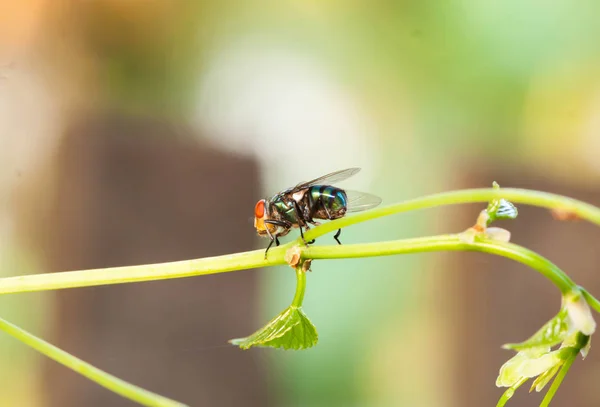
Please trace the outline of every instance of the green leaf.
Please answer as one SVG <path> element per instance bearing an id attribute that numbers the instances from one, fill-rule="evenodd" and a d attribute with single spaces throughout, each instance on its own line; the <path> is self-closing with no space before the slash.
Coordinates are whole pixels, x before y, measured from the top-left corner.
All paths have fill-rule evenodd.
<path id="1" fill-rule="evenodd" d="M 502 198 L 500 199 L 494 199 L 490 201 L 486 210 L 489 217 L 487 221 L 488 226 L 496 220 L 501 219 L 515 219 L 518 215 L 518 211 L 514 204 Z M 493 188 L 497 190 L 501 188 L 495 181 L 493 184 Z"/>
<path id="2" fill-rule="evenodd" d="M 501 367 L 496 383 L 497 387 L 511 387 L 525 379 L 540 376 L 534 382 L 532 388 L 543 382 L 542 388 L 558 370 L 556 367 L 560 367 L 572 353 L 572 348 L 558 350 L 550 352 L 548 348 L 539 348 L 519 352 Z M 551 373 L 550 378 L 545 376 Z"/>
<path id="3" fill-rule="evenodd" d="M 522 369 L 533 360 L 538 359 L 548 353 L 550 349 L 549 347 L 541 347 L 537 348 L 530 348 L 526 350 L 518 352 L 517 354 L 502 365 L 496 383 L 496 387 L 512 387 L 527 377 L 532 377 L 523 374 Z"/>
<path id="4" fill-rule="evenodd" d="M 540 392 L 550 381 L 560 369 L 562 366 L 561 362 L 550 369 L 544 372 L 537 377 L 532 384 L 530 391 L 536 390 L 536 392 Z"/>
<path id="5" fill-rule="evenodd" d="M 495 214 L 497 219 L 515 219 L 518 215 L 518 211 L 515 205 L 508 201 L 504 199 L 500 199 L 499 202 L 498 208 Z"/>
<path id="6" fill-rule="evenodd" d="M 532 378 L 542 374 L 554 368 L 555 366 L 560 365 L 564 362 L 564 354 L 563 350 L 558 350 L 549 352 L 539 357 L 527 359 L 520 367 L 519 370 L 523 377 L 527 377 Z"/>
<path id="7" fill-rule="evenodd" d="M 298 350 L 305 349 L 315 346 L 318 341 L 318 335 L 315 327 L 300 307 L 291 306 L 270 321 L 267 325 L 248 337 L 230 340 L 229 342 L 243 349 L 248 349 L 255 346 Z"/>
<path id="8" fill-rule="evenodd" d="M 550 351 L 551 346 L 528 347 L 518 353 L 501 367 L 496 383 L 497 387 L 508 387 L 496 406 L 504 406 L 513 394 L 514 390 L 530 378 L 535 378 L 529 392 L 535 390 L 539 393 L 556 375 L 556 378 L 540 406 L 548 406 L 569 368 L 579 352 L 587 353 L 590 337 L 576 331 L 566 337 L 558 350 Z M 566 319 L 567 315 L 564 308 L 555 318 L 546 324 L 549 328 L 558 326 L 554 320 Z M 554 321 L 555 325 L 549 324 Z"/>
<path id="9" fill-rule="evenodd" d="M 534 348 L 545 347 L 552 347 L 562 342 L 567 336 L 569 332 L 569 320 L 568 313 L 566 308 L 562 308 L 558 314 L 538 330 L 535 334 L 525 341 L 520 343 L 503 345 L 503 348 L 521 351 Z"/>

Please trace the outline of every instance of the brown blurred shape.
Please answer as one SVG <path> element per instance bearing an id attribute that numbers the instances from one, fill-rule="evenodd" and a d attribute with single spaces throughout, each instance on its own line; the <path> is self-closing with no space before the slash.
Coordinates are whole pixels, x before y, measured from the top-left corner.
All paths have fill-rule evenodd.
<path id="1" fill-rule="evenodd" d="M 67 131 L 59 151 L 55 201 L 46 203 L 51 208 L 42 227 L 49 231 L 42 249 L 49 270 L 56 271 L 180 260 L 247 250 L 252 248 L 254 235 L 248 219 L 259 185 L 256 164 L 250 160 L 232 156 L 191 140 L 191 131 L 157 120 L 127 118 L 115 114 L 83 118 Z M 225 343 L 229 339 L 252 332 L 256 326 L 253 316 L 257 300 L 257 273 L 249 271 L 179 280 L 68 290 L 57 292 L 56 325 L 49 339 L 58 346 L 125 380 L 194 406 L 266 406 L 266 393 L 262 365 L 257 352 L 244 352 Z M 44 386 L 49 406 L 127 406 L 131 403 L 49 360 L 45 365 Z"/>

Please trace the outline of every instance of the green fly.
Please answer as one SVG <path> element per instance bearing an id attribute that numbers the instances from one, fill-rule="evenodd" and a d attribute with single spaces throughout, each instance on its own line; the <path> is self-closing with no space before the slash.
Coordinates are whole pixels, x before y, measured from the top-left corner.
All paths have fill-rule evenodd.
<path id="1" fill-rule="evenodd" d="M 348 213 L 362 211 L 378 206 L 383 201 L 379 197 L 366 193 L 342 189 L 331 185 L 343 181 L 359 172 L 361 168 L 350 168 L 328 174 L 308 182 L 304 182 L 277 194 L 268 199 L 262 199 L 256 203 L 254 225 L 259 235 L 265 237 L 269 237 L 271 241 L 265 252 L 265 259 L 269 248 L 274 244 L 279 245 L 279 237 L 287 235 L 292 228 L 299 228 L 302 238 L 304 239 L 303 228 L 308 230 L 310 225 L 319 225 L 315 220 L 332 220 L 341 218 Z M 341 245 L 339 238 L 342 229 L 339 229 L 333 238 Z"/>

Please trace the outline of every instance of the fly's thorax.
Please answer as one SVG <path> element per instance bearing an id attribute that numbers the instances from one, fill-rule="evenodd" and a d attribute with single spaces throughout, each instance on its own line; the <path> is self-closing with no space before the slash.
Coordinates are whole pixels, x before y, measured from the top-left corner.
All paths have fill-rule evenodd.
<path id="1" fill-rule="evenodd" d="M 303 200 L 305 196 L 308 191 L 308 189 L 304 189 L 297 191 L 292 194 L 292 199 L 298 203 L 301 203 Z"/>
<path id="2" fill-rule="evenodd" d="M 268 211 L 270 219 L 280 221 L 288 221 L 284 215 L 288 209 L 288 208 L 282 200 L 276 199 L 275 201 L 268 204 Z M 287 235 L 291 229 L 280 225 L 276 225 L 270 224 L 269 230 L 272 236 L 281 237 Z"/>
<path id="3" fill-rule="evenodd" d="M 292 223 L 293 225 L 297 225 L 298 221 L 296 214 L 296 211 L 294 207 L 293 202 L 290 202 L 291 197 L 289 198 L 284 195 L 278 195 L 273 198 L 269 205 L 269 215 L 272 219 L 286 221 Z"/>

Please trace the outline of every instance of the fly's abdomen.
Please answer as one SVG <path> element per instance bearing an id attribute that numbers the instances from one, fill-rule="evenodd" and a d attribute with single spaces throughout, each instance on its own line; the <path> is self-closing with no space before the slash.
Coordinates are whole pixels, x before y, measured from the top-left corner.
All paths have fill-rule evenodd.
<path id="1" fill-rule="evenodd" d="M 347 210 L 347 197 L 345 192 L 341 189 L 331 186 L 317 186 L 319 185 L 310 187 L 309 193 L 311 198 L 312 213 L 312 217 L 316 219 L 335 219 L 343 217 Z"/>

